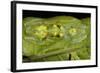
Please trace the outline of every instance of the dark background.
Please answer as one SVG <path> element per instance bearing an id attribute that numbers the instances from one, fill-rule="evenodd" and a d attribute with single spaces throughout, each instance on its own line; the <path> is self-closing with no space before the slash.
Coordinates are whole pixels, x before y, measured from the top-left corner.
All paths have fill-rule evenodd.
<path id="1" fill-rule="evenodd" d="M 63 16 L 61 15 L 71 16 L 81 19 L 81 18 L 90 17 L 92 15 L 89 13 L 82 13 L 68 12 L 62 12 L 48 11 L 37 11 L 27 10 L 23 10 L 23 18 L 28 17 L 34 17 L 47 18 L 57 16 Z"/>

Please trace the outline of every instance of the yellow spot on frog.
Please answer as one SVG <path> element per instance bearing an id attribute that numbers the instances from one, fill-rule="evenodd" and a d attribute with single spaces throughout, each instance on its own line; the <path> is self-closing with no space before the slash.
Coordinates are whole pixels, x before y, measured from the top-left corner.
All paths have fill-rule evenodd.
<path id="1" fill-rule="evenodd" d="M 61 25 L 60 30 L 59 36 L 62 37 L 64 36 L 64 29 Z"/>
<path id="2" fill-rule="evenodd" d="M 57 25 L 53 25 L 53 27 L 57 28 Z"/>
<path id="3" fill-rule="evenodd" d="M 43 25 L 40 26 L 36 28 L 36 32 L 35 35 L 39 38 L 41 39 L 47 36 L 47 27 Z"/>
<path id="4" fill-rule="evenodd" d="M 59 34 L 61 38 L 62 37 L 65 35 L 62 33 Z"/>
<path id="5" fill-rule="evenodd" d="M 40 26 L 36 28 L 38 29 L 36 30 L 41 31 L 46 31 L 47 29 L 47 27 L 43 25 Z"/>
<path id="6" fill-rule="evenodd" d="M 75 35 L 76 35 L 77 30 L 75 28 L 71 28 L 70 30 L 69 28 L 69 32 L 72 36 Z"/>
<path id="7" fill-rule="evenodd" d="M 57 25 L 53 25 L 52 32 L 53 35 L 56 36 L 57 36 L 59 32 L 59 27 L 58 29 Z"/>

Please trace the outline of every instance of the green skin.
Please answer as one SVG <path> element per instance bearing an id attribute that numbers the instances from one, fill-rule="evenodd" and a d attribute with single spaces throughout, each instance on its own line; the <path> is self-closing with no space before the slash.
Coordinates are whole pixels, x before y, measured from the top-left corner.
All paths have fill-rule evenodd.
<path id="1" fill-rule="evenodd" d="M 89 51 L 86 47 L 90 48 L 90 42 L 87 42 L 90 36 L 88 28 L 89 28 L 90 24 L 89 18 L 84 19 L 80 20 L 74 17 L 68 16 L 55 16 L 57 17 L 47 18 L 47 19 L 31 17 L 24 18 L 23 23 L 23 47 L 23 56 L 26 56 L 28 60 L 24 59 L 24 62 L 31 61 L 31 62 L 48 61 L 52 61 L 69 60 L 69 54 L 71 54 L 71 56 L 70 60 L 74 60 L 89 59 L 90 57 L 90 49 Z"/>

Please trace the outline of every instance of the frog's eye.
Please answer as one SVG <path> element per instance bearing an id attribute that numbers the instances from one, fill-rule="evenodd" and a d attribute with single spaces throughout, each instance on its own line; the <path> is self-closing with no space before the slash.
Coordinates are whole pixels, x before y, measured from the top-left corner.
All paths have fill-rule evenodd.
<path id="1" fill-rule="evenodd" d="M 69 30 L 69 34 L 73 36 L 74 35 L 76 35 L 77 31 L 77 29 L 76 28 L 72 28 L 70 29 Z"/>

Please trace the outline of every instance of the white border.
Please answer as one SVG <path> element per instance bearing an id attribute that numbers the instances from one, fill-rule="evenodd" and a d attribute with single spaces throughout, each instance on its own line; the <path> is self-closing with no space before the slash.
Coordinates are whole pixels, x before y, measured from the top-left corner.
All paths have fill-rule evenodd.
<path id="1" fill-rule="evenodd" d="M 67 7 L 61 6 L 62 7 L 58 6 L 54 6 L 42 5 L 36 5 L 32 4 L 34 5 L 22 4 L 17 4 L 17 8 L 16 10 L 17 16 L 16 21 L 17 31 L 16 35 L 17 33 L 17 42 L 16 40 L 17 44 L 16 48 L 17 54 L 16 52 L 17 58 L 16 56 L 17 66 L 17 70 L 28 69 L 32 69 L 45 68 L 60 67 L 65 67 L 80 66 L 91 65 L 95 65 L 96 58 L 95 60 L 96 54 L 96 43 L 95 45 L 96 38 L 95 40 L 96 36 L 95 38 L 96 28 L 95 30 L 96 26 L 95 27 L 96 20 L 94 19 L 96 19 L 95 15 L 96 11 L 95 13 L 96 10 L 92 8 L 88 8 L 76 7 L 69 7 L 65 6 Z M 43 62 L 39 63 L 41 62 L 35 63 L 37 62 L 33 63 L 22 63 L 22 12 L 23 8 L 25 10 L 35 10 L 50 11 L 58 11 L 62 12 L 60 11 L 65 12 L 78 12 L 87 13 L 91 13 L 91 60 L 82 60 L 78 61 L 80 60 L 76 61 L 66 61 L 50 62 Z"/>

